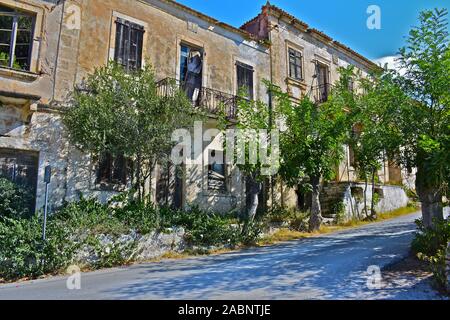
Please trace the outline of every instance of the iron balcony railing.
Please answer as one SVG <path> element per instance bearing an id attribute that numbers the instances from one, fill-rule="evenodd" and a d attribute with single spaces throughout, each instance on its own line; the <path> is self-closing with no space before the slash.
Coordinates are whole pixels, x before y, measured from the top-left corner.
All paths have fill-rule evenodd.
<path id="1" fill-rule="evenodd" d="M 201 87 L 198 92 L 194 95 L 192 103 L 193 103 L 194 107 L 200 108 L 210 114 L 219 114 L 223 109 L 225 112 L 227 117 L 234 120 L 237 116 L 237 107 L 238 97 L 233 95 L 209 88 Z M 160 96 L 169 96 L 174 94 L 178 90 L 184 91 L 184 85 L 178 80 L 171 78 L 165 78 L 157 83 L 157 91 Z"/>
<path id="2" fill-rule="evenodd" d="M 318 103 L 323 103 L 327 101 L 331 93 L 332 85 L 328 83 L 324 84 L 322 84 L 312 88 L 313 97 L 315 102 Z"/>

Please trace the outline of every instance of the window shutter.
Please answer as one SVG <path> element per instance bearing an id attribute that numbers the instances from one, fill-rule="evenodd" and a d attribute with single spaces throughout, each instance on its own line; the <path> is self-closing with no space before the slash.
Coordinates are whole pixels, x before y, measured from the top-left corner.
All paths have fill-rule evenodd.
<path id="1" fill-rule="evenodd" d="M 116 36 L 115 61 L 125 67 L 126 70 L 133 70 L 141 68 L 142 64 L 143 40 L 144 32 L 144 28 L 141 26 L 119 18 L 117 18 L 116 23 L 117 28 L 116 31 Z"/>

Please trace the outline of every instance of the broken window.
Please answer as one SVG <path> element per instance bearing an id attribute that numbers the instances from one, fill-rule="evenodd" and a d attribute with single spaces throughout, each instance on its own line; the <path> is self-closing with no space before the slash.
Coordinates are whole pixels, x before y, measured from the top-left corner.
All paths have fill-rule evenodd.
<path id="1" fill-rule="evenodd" d="M 107 152 L 102 154 L 99 160 L 99 163 L 97 175 L 97 183 L 100 184 L 104 183 L 109 184 L 122 185 L 126 185 L 128 176 L 129 168 L 129 162 L 123 155 L 115 156 Z"/>
<path id="2" fill-rule="evenodd" d="M 15 69 L 29 71 L 31 63 L 31 55 L 34 29 L 35 17 L 34 15 L 13 9 L 4 6 L 0 6 L 0 66 Z"/>
<path id="3" fill-rule="evenodd" d="M 212 150 L 209 155 L 208 170 L 208 190 L 222 191 L 222 192 L 226 191 L 226 171 L 225 160 L 223 151 L 216 150 Z"/>
<path id="4" fill-rule="evenodd" d="M 141 68 L 142 64 L 143 41 L 144 33 L 144 27 L 120 18 L 116 18 L 116 39 L 114 60 L 121 65 L 127 70 L 137 70 Z"/>
<path id="5" fill-rule="evenodd" d="M 237 82 L 238 90 L 243 90 L 245 97 L 251 100 L 253 99 L 253 83 L 254 71 L 253 67 L 243 63 L 239 62 L 236 63 L 237 69 Z"/>
<path id="6" fill-rule="evenodd" d="M 297 80 L 301 80 L 303 79 L 302 72 L 302 56 L 301 52 L 298 51 L 291 48 L 289 48 L 289 77 L 294 79 Z"/>

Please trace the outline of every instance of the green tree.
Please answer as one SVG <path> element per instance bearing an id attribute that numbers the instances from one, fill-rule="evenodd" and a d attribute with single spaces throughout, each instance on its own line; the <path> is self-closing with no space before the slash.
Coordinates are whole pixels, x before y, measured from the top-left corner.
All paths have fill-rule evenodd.
<path id="1" fill-rule="evenodd" d="M 367 197 L 368 181 L 370 177 L 372 188 L 372 200 L 370 218 L 376 219 L 374 190 L 378 171 L 383 163 L 398 154 L 399 147 L 398 142 L 402 138 L 395 124 L 396 123 L 398 106 L 402 105 L 405 100 L 401 88 L 395 83 L 392 74 L 376 71 L 368 77 L 363 77 L 359 74 L 355 76 L 359 85 L 358 90 L 354 92 L 349 117 L 354 125 L 353 133 L 350 137 L 349 144 L 353 149 L 355 157 L 355 165 L 358 172 L 364 179 L 365 183 L 364 200 L 364 205 L 366 217 L 369 217 L 367 209 Z M 337 93 L 343 94 L 343 91 Z"/>
<path id="2" fill-rule="evenodd" d="M 318 106 L 307 97 L 303 98 L 299 103 L 294 103 L 288 94 L 282 92 L 276 88 L 272 88 L 280 118 L 285 125 L 280 136 L 280 147 L 281 161 L 280 176 L 291 188 L 305 183 L 312 193 L 311 214 L 309 225 L 310 232 L 320 229 L 322 219 L 320 200 L 320 194 L 323 181 L 331 179 L 335 176 L 337 166 L 343 157 L 343 143 L 347 140 L 350 129 L 345 103 L 333 103 L 333 97 L 327 102 Z"/>
<path id="3" fill-rule="evenodd" d="M 176 129 L 190 126 L 198 115 L 194 110 L 190 102 L 182 91 L 176 89 L 170 90 L 170 94 L 163 95 L 158 93 L 158 89 L 152 68 L 147 65 L 141 70 L 126 72 L 121 66 L 111 61 L 107 66 L 96 69 L 94 73 L 88 76 L 81 89 L 75 90 L 73 96 L 73 104 L 64 115 L 64 122 L 68 130 L 71 140 L 82 150 L 98 157 L 106 152 L 114 156 L 124 156 L 134 161 L 134 187 L 138 194 L 138 199 L 143 199 L 145 182 L 149 179 L 157 162 L 169 161 L 170 151 L 174 144 L 171 140 L 172 133 Z"/>
<path id="4" fill-rule="evenodd" d="M 432 11 L 424 11 L 420 14 L 419 25 L 410 31 L 408 39 L 408 45 L 400 50 L 399 65 L 404 74 L 397 77 L 398 82 L 410 99 L 401 108 L 401 115 L 398 122 L 402 135 L 401 161 L 407 168 L 417 168 L 416 187 L 422 205 L 423 219 L 425 226 L 429 228 L 433 227 L 435 221 L 443 220 L 443 197 L 448 195 L 448 189 L 450 166 L 449 157 L 450 107 L 450 56 L 447 9 L 436 9 Z"/>
<path id="5" fill-rule="evenodd" d="M 259 195 L 262 191 L 263 183 L 278 171 L 278 164 L 277 157 L 278 149 L 272 147 L 272 142 L 278 143 L 272 140 L 271 134 L 274 130 L 278 132 L 275 121 L 275 115 L 268 105 L 261 101 L 251 101 L 245 97 L 245 90 L 241 90 L 238 100 L 237 117 L 237 122 L 231 122 L 223 112 L 219 119 L 219 126 L 225 134 L 227 128 L 233 127 L 239 134 L 235 136 L 235 151 L 232 159 L 246 179 L 247 184 L 247 193 L 250 198 L 247 216 L 249 221 L 253 221 L 260 205 L 259 200 Z M 265 138 L 260 135 L 261 130 L 266 130 L 267 134 Z M 256 154 L 251 151 L 251 146 L 258 151 Z M 272 86 L 267 82 L 264 83 L 269 87 Z M 224 144 L 227 148 L 227 142 L 225 138 Z"/>

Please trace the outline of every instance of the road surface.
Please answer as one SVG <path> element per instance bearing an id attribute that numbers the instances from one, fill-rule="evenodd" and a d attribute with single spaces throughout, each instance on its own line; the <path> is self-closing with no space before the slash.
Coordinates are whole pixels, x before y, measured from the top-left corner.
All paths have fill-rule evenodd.
<path id="1" fill-rule="evenodd" d="M 81 274 L 81 290 L 67 290 L 67 277 L 59 277 L 48 279 L 0 286 L 0 299 L 186 299 L 190 300 L 205 299 L 333 299 L 432 299 L 439 297 L 431 290 L 418 290 L 419 283 L 408 284 L 397 288 L 389 288 L 375 278 L 369 281 L 373 286 L 368 287 L 368 268 L 376 273 L 377 267 L 382 268 L 399 260 L 408 255 L 411 241 L 415 228 L 414 220 L 418 218 L 420 214 L 414 214 L 395 219 L 323 236 L 291 242 L 274 246 L 252 249 L 220 255 L 180 260 L 168 260 L 157 263 L 142 264 L 129 267 Z"/>

